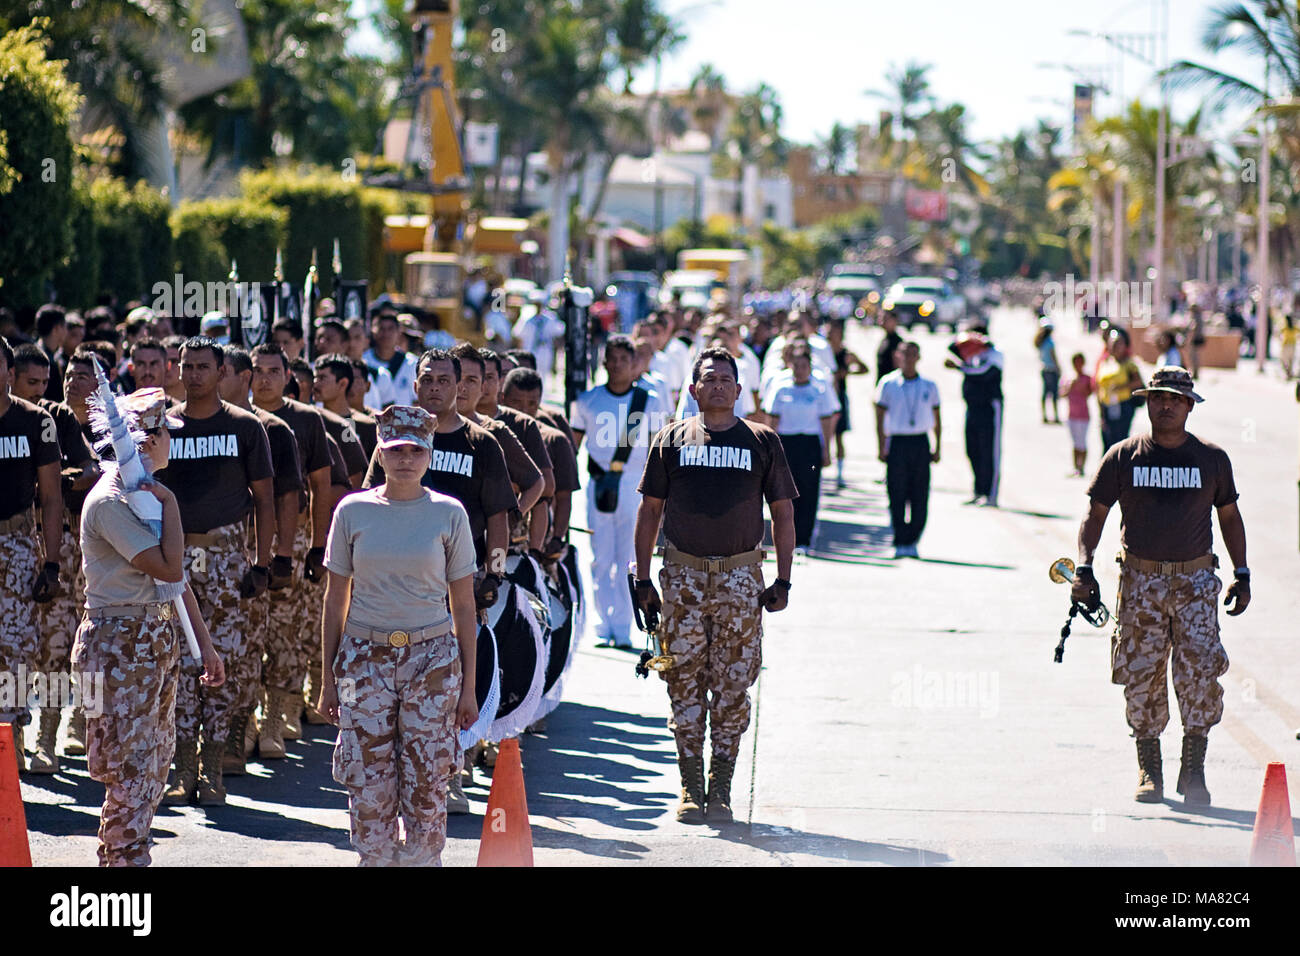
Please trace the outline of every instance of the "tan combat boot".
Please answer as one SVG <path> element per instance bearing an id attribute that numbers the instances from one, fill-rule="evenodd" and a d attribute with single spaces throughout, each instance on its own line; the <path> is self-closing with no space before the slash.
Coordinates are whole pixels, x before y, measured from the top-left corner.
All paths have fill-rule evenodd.
<path id="1" fill-rule="evenodd" d="M 302 738 L 302 714 L 304 706 L 304 698 L 301 690 L 285 692 L 283 708 L 284 724 L 282 731 L 282 740 L 287 741 L 296 741 Z"/>
<path id="2" fill-rule="evenodd" d="M 223 775 L 239 776 L 246 774 L 246 758 L 244 752 L 246 733 L 246 728 L 251 716 L 249 708 L 245 708 L 236 712 L 232 718 L 230 729 L 226 741 L 226 747 L 222 762 Z"/>
<path id="3" fill-rule="evenodd" d="M 16 721 L 12 726 L 14 745 L 18 769 L 21 772 L 26 772 L 27 767 L 24 749 L 24 737 L 23 728 Z"/>
<path id="4" fill-rule="evenodd" d="M 226 749 L 226 738 L 214 740 L 204 739 L 201 752 L 201 766 L 196 788 L 198 805 L 203 806 L 225 805 L 226 793 L 223 783 L 222 765 Z"/>
<path id="5" fill-rule="evenodd" d="M 57 735 L 61 717 L 61 711 L 53 708 L 42 708 L 39 720 L 39 731 L 36 751 L 29 761 L 28 773 L 46 775 L 58 773 L 59 765 L 56 749 Z"/>
<path id="6" fill-rule="evenodd" d="M 679 757 L 678 762 L 682 785 L 681 797 L 676 813 L 677 821 L 685 823 L 696 824 L 704 822 L 705 791 L 704 770 L 704 761 L 702 757 Z"/>
<path id="7" fill-rule="evenodd" d="M 706 810 L 705 815 L 710 823 L 729 823 L 733 821 L 730 790 L 735 768 L 735 761 L 714 756 L 710 762 Z"/>
<path id="8" fill-rule="evenodd" d="M 468 814 L 470 810 L 469 802 L 463 791 L 461 783 L 461 775 L 458 771 L 452 773 L 449 784 L 446 804 L 447 814 L 452 815 Z"/>
<path id="9" fill-rule="evenodd" d="M 245 761 L 252 758 L 258 744 L 259 728 L 258 722 L 255 718 L 254 713 L 257 705 L 255 704 L 248 708 L 248 718 L 245 723 L 244 728 L 243 750 Z M 265 704 L 262 711 L 265 712 Z M 264 695 L 260 695 L 264 700 Z"/>
<path id="10" fill-rule="evenodd" d="M 188 805 L 196 789 L 199 771 L 198 760 L 198 740 L 192 737 L 184 738 L 178 736 L 176 740 L 172 784 L 163 796 L 161 803 L 169 806 Z"/>
<path id="11" fill-rule="evenodd" d="M 1137 802 L 1150 803 L 1160 803 L 1163 799 L 1163 775 L 1161 750 L 1159 738 L 1136 738 L 1137 749 L 1140 771 L 1139 782 L 1134 798 Z"/>
<path id="12" fill-rule="evenodd" d="M 1183 795 L 1185 804 L 1196 806 L 1209 806 L 1212 801 L 1206 785 L 1204 773 L 1204 760 L 1208 741 L 1205 735 L 1184 735 L 1182 742 L 1181 767 L 1176 789 L 1179 794 Z"/>
<path id="13" fill-rule="evenodd" d="M 320 681 L 318 668 L 311 667 L 308 674 L 305 705 L 303 711 L 303 722 L 312 726 L 324 726 L 330 723 L 328 719 L 318 711 L 315 705 L 319 697 L 320 689 L 319 685 Z"/>
<path id="14" fill-rule="evenodd" d="M 281 689 L 267 688 L 267 703 L 259 730 L 258 748 L 261 759 L 283 759 L 286 755 L 283 735 L 284 719 L 284 711 L 287 695 Z"/>
<path id="15" fill-rule="evenodd" d="M 81 756 L 86 754 L 86 720 L 84 709 L 80 707 L 75 707 L 69 723 L 68 738 L 64 748 L 65 756 Z"/>

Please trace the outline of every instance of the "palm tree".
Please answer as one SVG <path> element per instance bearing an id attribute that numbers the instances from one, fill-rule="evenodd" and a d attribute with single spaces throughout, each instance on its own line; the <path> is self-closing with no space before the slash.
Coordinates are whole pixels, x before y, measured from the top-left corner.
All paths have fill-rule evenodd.
<path id="1" fill-rule="evenodd" d="M 916 124 L 914 113 L 916 107 L 933 102 L 928 75 L 933 66 L 909 60 L 903 67 L 891 66 L 885 77 L 891 88 L 883 91 L 868 90 L 866 94 L 890 100 L 897 108 L 897 119 L 904 139 L 908 131 L 915 132 Z"/>
<path id="2" fill-rule="evenodd" d="M 711 150 L 717 149 L 719 139 L 719 127 L 727 108 L 728 98 L 725 79 L 712 64 L 701 64 L 691 79 L 689 86 L 689 92 L 693 105 L 693 117 L 698 127 L 709 135 Z"/>
<path id="3" fill-rule="evenodd" d="M 827 136 L 820 142 L 820 150 L 827 170 L 832 174 L 837 175 L 843 172 L 856 148 L 856 138 L 853 130 L 835 121 Z"/>
<path id="4" fill-rule="evenodd" d="M 785 162 L 789 144 L 783 139 L 780 130 L 783 112 L 777 91 L 766 83 L 760 83 L 757 87 L 740 98 L 727 130 L 724 166 L 729 168 L 736 181 L 734 208 L 735 219 L 738 224 L 743 216 L 743 182 L 746 168 L 756 165 L 760 170 L 776 168 Z"/>
<path id="5" fill-rule="evenodd" d="M 919 118 L 916 125 L 917 141 L 928 160 L 926 164 L 928 175 L 924 177 L 928 185 L 943 185 L 954 181 L 971 194 L 981 198 L 988 197 L 989 187 L 983 176 L 971 166 L 971 160 L 986 161 L 988 157 L 979 145 L 970 140 L 966 130 L 966 108 L 963 104 L 955 103 L 931 111 Z M 939 159 L 937 169 L 933 159 Z M 949 176 L 950 171 L 955 180 Z"/>

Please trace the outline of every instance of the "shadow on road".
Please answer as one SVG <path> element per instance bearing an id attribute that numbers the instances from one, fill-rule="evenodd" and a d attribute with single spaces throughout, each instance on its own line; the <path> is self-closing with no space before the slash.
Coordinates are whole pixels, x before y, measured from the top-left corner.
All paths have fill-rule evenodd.
<path id="1" fill-rule="evenodd" d="M 756 823 L 751 825 L 738 823 L 714 828 L 720 838 L 780 856 L 790 854 L 808 855 L 857 863 L 880 863 L 892 866 L 934 866 L 953 862 L 947 854 L 932 850 L 869 842 L 803 831 L 787 827 Z"/>

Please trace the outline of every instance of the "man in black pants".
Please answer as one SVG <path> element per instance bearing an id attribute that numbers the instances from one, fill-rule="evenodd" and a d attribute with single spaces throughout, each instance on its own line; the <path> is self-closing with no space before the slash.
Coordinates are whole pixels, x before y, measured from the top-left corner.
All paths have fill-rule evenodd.
<path id="1" fill-rule="evenodd" d="M 887 464 L 886 480 L 894 538 L 895 558 L 918 557 L 916 545 L 926 524 L 930 483 L 930 465 L 940 460 L 941 424 L 939 392 L 935 383 L 918 375 L 916 368 L 920 355 L 919 345 L 909 341 L 900 345 L 893 359 L 898 368 L 883 377 L 877 386 L 875 397 L 879 460 Z M 928 433 L 932 428 L 935 435 L 934 450 L 930 449 Z"/>
<path id="2" fill-rule="evenodd" d="M 949 346 L 949 350 L 960 359 L 960 363 L 951 358 L 945 360 L 945 366 L 963 372 L 963 395 L 967 408 L 965 433 L 967 454 L 974 476 L 974 495 L 964 503 L 992 507 L 997 507 L 1000 479 L 1000 457 L 1003 396 L 1001 386 L 1004 357 L 988 340 L 986 327 L 979 325 L 970 327 L 968 333 Z"/>

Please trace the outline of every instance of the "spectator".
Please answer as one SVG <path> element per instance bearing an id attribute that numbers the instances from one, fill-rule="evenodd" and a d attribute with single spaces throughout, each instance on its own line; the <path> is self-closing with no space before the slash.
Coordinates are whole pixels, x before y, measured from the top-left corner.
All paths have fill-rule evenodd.
<path id="1" fill-rule="evenodd" d="M 1072 440 L 1074 472 L 1075 477 L 1083 477 L 1087 451 L 1087 433 L 1090 420 L 1090 407 L 1089 400 L 1095 388 L 1094 380 L 1084 372 L 1086 359 L 1082 352 L 1073 354 L 1071 361 L 1075 376 L 1062 392 L 1063 396 L 1067 398 L 1068 410 L 1068 426 Z"/>
<path id="2" fill-rule="evenodd" d="M 1128 332 L 1114 326 L 1110 331 L 1108 356 L 1100 363 L 1096 381 L 1097 398 L 1101 414 L 1101 429 L 1104 453 L 1113 445 L 1127 438 L 1131 429 L 1132 421 L 1140 400 L 1132 394 L 1134 389 L 1141 388 L 1143 384 L 1140 372 L 1130 353 L 1130 341 Z"/>
<path id="3" fill-rule="evenodd" d="M 1052 423 L 1060 425 L 1059 408 L 1057 403 L 1060 384 L 1060 368 L 1055 351 L 1055 344 L 1053 338 L 1054 326 L 1049 318 L 1041 317 L 1039 324 L 1039 329 L 1035 337 L 1034 344 L 1038 351 L 1041 366 L 1042 388 L 1040 401 L 1043 424 L 1049 423 L 1046 404 L 1050 401 L 1053 415 Z"/>

